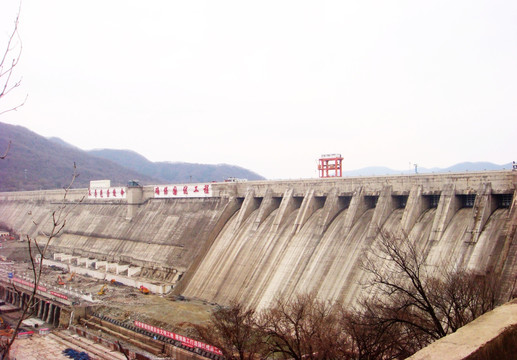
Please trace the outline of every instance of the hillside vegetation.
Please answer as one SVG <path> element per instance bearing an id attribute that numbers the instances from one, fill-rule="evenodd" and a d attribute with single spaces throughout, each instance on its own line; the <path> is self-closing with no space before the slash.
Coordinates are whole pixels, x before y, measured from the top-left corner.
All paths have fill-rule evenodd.
<path id="1" fill-rule="evenodd" d="M 0 149 L 6 149 L 10 140 L 11 146 L 7 157 L 0 162 L 0 191 L 36 190 L 41 189 L 54 189 L 66 186 L 71 182 L 75 162 L 79 176 L 75 180 L 74 187 L 88 187 L 89 181 L 95 179 L 110 179 L 113 185 L 127 184 L 128 179 L 137 178 L 145 182 L 152 183 L 157 181 L 150 177 L 145 177 L 138 173 L 118 165 L 108 160 L 95 157 L 81 150 L 59 144 L 49 140 L 23 127 L 0 123 Z"/>
<path id="2" fill-rule="evenodd" d="M 264 178 L 243 168 L 227 165 L 180 164 L 166 163 L 154 163 L 131 151 L 113 150 L 84 151 L 59 139 L 54 138 L 48 139 L 20 126 L 16 126 L 0 122 L 0 152 L 3 153 L 11 140 L 11 145 L 6 158 L 0 161 L 0 191 L 12 191 L 62 188 L 70 183 L 74 170 L 74 163 L 76 164 L 78 176 L 74 184 L 74 188 L 88 187 L 90 180 L 110 179 L 113 186 L 126 185 L 129 180 L 137 179 L 142 185 L 185 182 L 192 180 L 194 182 L 221 181 L 230 176 L 247 178 L 251 180 Z"/>
<path id="3" fill-rule="evenodd" d="M 90 154 L 109 160 L 150 177 L 163 179 L 167 182 L 177 183 L 192 182 L 222 181 L 230 177 L 241 178 L 251 180 L 263 180 L 263 177 L 249 170 L 236 166 L 225 164 L 219 164 L 215 165 L 209 164 L 201 164 L 178 162 L 152 162 L 134 151 L 124 150 L 102 149 L 104 150 L 93 150 L 89 151 Z"/>

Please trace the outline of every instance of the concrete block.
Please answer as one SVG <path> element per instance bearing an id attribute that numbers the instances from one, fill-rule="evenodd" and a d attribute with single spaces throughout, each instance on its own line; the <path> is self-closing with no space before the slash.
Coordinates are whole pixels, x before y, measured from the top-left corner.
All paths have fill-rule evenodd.
<path id="1" fill-rule="evenodd" d="M 108 265 L 107 261 L 98 261 L 96 262 L 95 263 L 95 269 L 98 270 L 102 268 L 104 268 L 105 271 L 107 271 L 107 263 Z"/>
<path id="2" fill-rule="evenodd" d="M 484 359 L 494 358 L 503 359 L 502 354 L 515 354 L 517 347 L 515 341 L 502 341 L 508 335 L 507 339 L 514 339 L 517 331 L 517 304 L 510 302 L 499 307 L 483 315 L 449 335 L 436 341 L 430 345 L 414 354 L 408 359 L 413 360 L 443 360 Z M 498 354 L 498 357 L 491 357 L 487 354 Z M 508 336 L 510 332 L 513 336 Z M 510 357 L 504 356 L 505 359 Z"/>
<path id="3" fill-rule="evenodd" d="M 60 261 L 61 260 L 63 262 L 70 262 L 70 260 L 72 257 L 72 255 L 66 254 L 62 254 L 61 257 Z"/>
<path id="4" fill-rule="evenodd" d="M 85 267 L 88 268 L 90 268 L 91 264 L 95 264 L 97 261 L 97 259 L 90 259 L 88 258 L 85 263 Z"/>
<path id="5" fill-rule="evenodd" d="M 106 267 L 106 271 L 109 272 L 117 273 L 117 271 L 118 263 L 115 263 L 107 262 Z"/>
<path id="6" fill-rule="evenodd" d="M 119 274 L 129 269 L 129 265 L 123 265 L 117 264 L 116 270 L 116 274 Z"/>
<path id="7" fill-rule="evenodd" d="M 77 257 L 77 264 L 78 266 L 83 265 L 85 265 L 87 263 L 88 259 L 88 258 L 79 257 L 78 259 Z"/>
<path id="8" fill-rule="evenodd" d="M 142 268 L 140 267 L 129 267 L 128 270 L 128 277 L 131 277 L 140 273 Z"/>
<path id="9" fill-rule="evenodd" d="M 61 260 L 63 255 L 67 255 L 63 253 L 55 253 L 54 256 L 54 260 L 62 261 Z"/>

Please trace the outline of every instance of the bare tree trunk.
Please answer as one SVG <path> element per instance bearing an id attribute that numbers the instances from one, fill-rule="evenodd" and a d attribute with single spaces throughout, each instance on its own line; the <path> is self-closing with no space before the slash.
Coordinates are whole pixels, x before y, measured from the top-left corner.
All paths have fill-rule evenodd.
<path id="1" fill-rule="evenodd" d="M 7 359 L 11 347 L 16 339 L 17 333 L 23 321 L 33 314 L 34 306 L 39 285 L 44 261 L 46 254 L 52 240 L 62 232 L 66 224 L 67 213 L 65 211 L 67 207 L 67 195 L 77 176 L 75 162 L 74 165 L 74 170 L 70 184 L 64 189 L 65 193 L 63 197 L 63 201 L 51 215 L 51 229 L 49 233 L 45 235 L 45 241 L 41 244 L 27 235 L 28 251 L 32 271 L 34 278 L 34 284 L 27 302 L 22 305 L 22 313 L 17 322 L 11 337 L 3 346 L 0 350 L 0 359 Z"/>

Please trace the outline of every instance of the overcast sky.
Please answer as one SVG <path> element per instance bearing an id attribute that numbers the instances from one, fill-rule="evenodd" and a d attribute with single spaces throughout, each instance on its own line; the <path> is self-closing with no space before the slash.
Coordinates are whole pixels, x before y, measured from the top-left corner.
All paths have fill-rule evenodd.
<path id="1" fill-rule="evenodd" d="M 179 161 L 214 164 L 225 163 L 242 166 L 271 179 L 317 177 L 317 160 L 321 154 L 342 153 L 346 170 L 379 165 L 407 171 L 411 162 L 423 167 L 446 167 L 462 161 L 490 161 L 501 165 L 517 159 L 517 1 L 299 1 L 235 1 L 23 0 L 19 28 L 24 50 L 15 75 L 23 78 L 21 86 L 0 104 L 2 109 L 30 95 L 22 109 L 0 116 L 0 121 L 21 125 L 44 136 L 56 136 L 84 150 L 97 148 L 132 149 L 152 161 Z M 0 7 L 0 46 L 5 43 L 17 12 L 18 0 L 2 0 Z"/>

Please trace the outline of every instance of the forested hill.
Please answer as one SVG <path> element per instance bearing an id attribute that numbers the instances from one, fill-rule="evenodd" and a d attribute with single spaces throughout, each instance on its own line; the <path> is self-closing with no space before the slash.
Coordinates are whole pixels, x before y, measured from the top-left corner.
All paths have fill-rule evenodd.
<path id="1" fill-rule="evenodd" d="M 192 182 L 222 181 L 230 177 L 241 178 L 251 180 L 264 180 L 265 178 L 251 171 L 241 167 L 225 164 L 219 164 L 215 165 L 178 162 L 151 162 L 144 157 L 135 152 L 126 150 L 120 150 L 104 149 L 102 150 L 93 150 L 89 151 L 90 154 L 113 161 L 128 168 L 139 172 L 147 176 L 163 179 L 167 182 L 175 183 Z"/>
<path id="2" fill-rule="evenodd" d="M 63 188 L 68 185 L 72 178 L 75 163 L 79 175 L 75 180 L 73 187 L 88 187 L 90 180 L 107 179 L 111 180 L 112 185 L 126 185 L 129 180 L 139 180 L 142 185 L 184 182 L 189 180 L 202 182 L 211 181 L 220 181 L 229 176 L 242 177 L 250 179 L 262 179 L 262 177 L 245 169 L 228 165 L 179 164 L 167 163 L 153 163 L 141 156 L 131 151 L 116 150 L 84 151 L 59 139 L 54 138 L 48 139 L 20 126 L 16 126 L 0 122 L 0 152 L 2 156 L 8 148 L 7 156 L 0 161 L 0 191 L 13 191 Z"/>
<path id="3" fill-rule="evenodd" d="M 113 185 L 125 185 L 128 180 L 137 178 L 144 182 L 155 183 L 157 179 L 145 176 L 116 164 L 111 161 L 95 157 L 80 149 L 68 145 L 56 143 L 23 127 L 0 123 L 0 148 L 3 153 L 8 147 L 9 140 L 11 144 L 6 158 L 0 161 L 0 191 L 10 191 L 48 189 L 62 188 L 70 184 L 74 171 L 74 162 L 76 166 L 76 173 L 80 175 L 75 180 L 73 187 L 88 187 L 89 181 L 99 179 L 110 179 Z"/>

